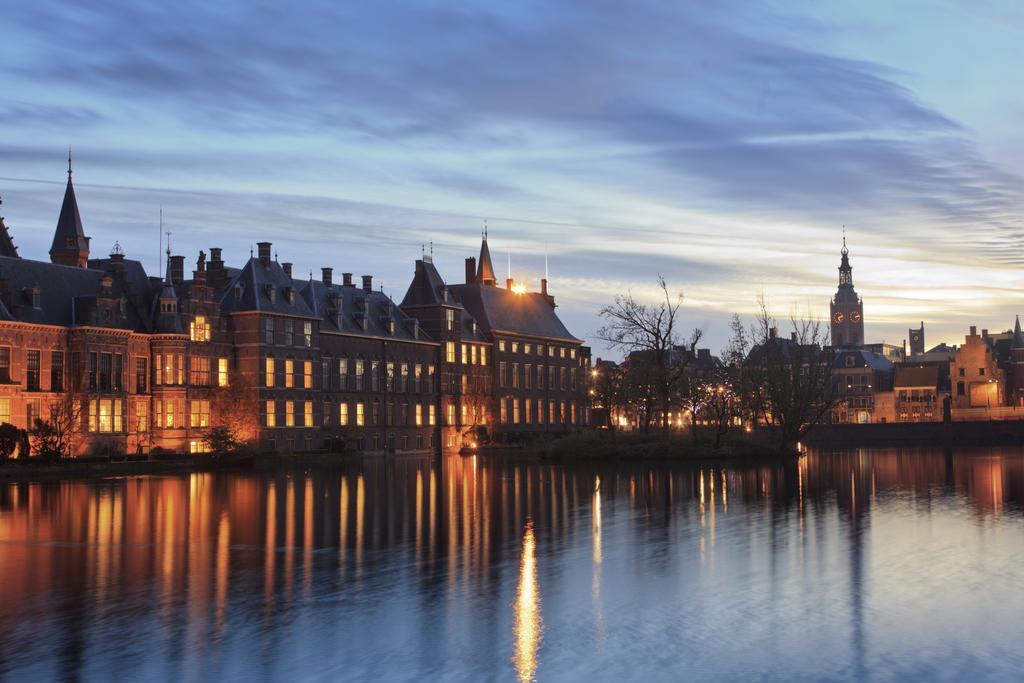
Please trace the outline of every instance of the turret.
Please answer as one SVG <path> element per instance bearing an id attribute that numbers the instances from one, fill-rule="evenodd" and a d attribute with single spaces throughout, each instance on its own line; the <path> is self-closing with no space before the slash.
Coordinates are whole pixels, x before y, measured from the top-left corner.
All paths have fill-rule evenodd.
<path id="1" fill-rule="evenodd" d="M 69 152 L 68 163 L 68 177 L 65 194 L 58 220 L 53 241 L 49 252 L 52 263 L 83 268 L 87 267 L 89 252 L 89 238 L 85 236 L 72 181 L 72 166 L 71 157 Z"/>

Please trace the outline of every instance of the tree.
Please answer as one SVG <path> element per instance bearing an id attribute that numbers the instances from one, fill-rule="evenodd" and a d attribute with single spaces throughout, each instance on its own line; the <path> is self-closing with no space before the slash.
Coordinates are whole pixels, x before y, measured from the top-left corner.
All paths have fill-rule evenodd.
<path id="1" fill-rule="evenodd" d="M 622 350 L 634 356 L 641 353 L 649 358 L 653 393 L 660 410 L 661 428 L 667 430 L 673 389 L 683 376 L 690 359 L 694 357 L 697 345 L 702 335 L 701 329 L 694 329 L 684 347 L 680 340 L 680 322 L 679 309 L 683 300 L 682 292 L 673 296 L 663 276 L 658 275 L 658 284 L 662 299 L 656 304 L 642 303 L 633 298 L 631 293 L 616 296 L 613 304 L 602 308 L 599 314 L 607 323 L 597 331 L 597 337 L 615 349 Z M 689 353 L 679 352 L 687 349 Z"/>
<path id="2" fill-rule="evenodd" d="M 208 429 L 204 437 L 204 443 L 212 454 L 219 455 L 226 455 L 234 453 L 238 451 L 241 445 L 234 431 L 229 427 L 225 425 L 218 425 Z"/>
<path id="3" fill-rule="evenodd" d="M 260 413 L 259 392 L 252 378 L 237 370 L 230 373 L 228 386 L 215 387 L 210 390 L 211 410 L 211 423 L 225 426 L 235 438 L 240 446 L 246 444 L 253 445 L 258 434 Z"/>
<path id="4" fill-rule="evenodd" d="M 752 332 L 757 343 L 751 351 L 748 368 L 755 373 L 750 382 L 751 400 L 759 419 L 777 429 L 780 450 L 789 451 L 817 424 L 823 421 L 835 405 L 837 396 L 831 374 L 831 353 L 828 349 L 828 337 L 824 327 L 819 321 L 791 318 L 791 332 L 788 338 L 778 336 L 778 327 L 762 296 L 759 300 L 760 314 Z"/>
<path id="5" fill-rule="evenodd" d="M 0 462 L 4 461 L 12 457 L 23 439 L 23 434 L 21 429 L 9 423 L 3 422 L 0 426 Z"/>
<path id="6" fill-rule="evenodd" d="M 76 392 L 70 392 L 50 403 L 50 416 L 47 421 L 37 417 L 27 432 L 34 455 L 47 459 L 58 459 L 72 456 L 76 454 L 82 438 L 81 423 L 83 402 Z"/>

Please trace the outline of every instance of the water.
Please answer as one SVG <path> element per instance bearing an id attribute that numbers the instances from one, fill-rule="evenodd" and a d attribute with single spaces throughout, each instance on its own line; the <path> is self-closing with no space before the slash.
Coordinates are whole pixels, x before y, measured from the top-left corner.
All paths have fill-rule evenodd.
<path id="1" fill-rule="evenodd" d="M 1021 583 L 1024 558 L 1024 455 L 1003 452 L 863 451 L 807 456 L 789 465 L 705 467 L 653 464 L 563 466 L 531 461 L 452 457 L 439 473 L 423 460 L 355 460 L 340 470 L 265 474 L 207 474 L 0 485 L 0 676 L 6 679 L 225 680 L 757 680 L 1020 680 L 1024 601 Z"/>

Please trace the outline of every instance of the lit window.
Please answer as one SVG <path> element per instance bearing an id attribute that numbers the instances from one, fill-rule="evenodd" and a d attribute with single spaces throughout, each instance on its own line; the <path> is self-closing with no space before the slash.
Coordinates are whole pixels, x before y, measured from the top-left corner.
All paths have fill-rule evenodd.
<path id="1" fill-rule="evenodd" d="M 148 404 L 144 401 L 137 401 L 135 404 L 135 431 L 139 434 L 145 433 L 148 429 Z"/>
<path id="2" fill-rule="evenodd" d="M 464 343 L 461 346 L 461 363 L 464 365 L 469 364 L 468 345 Z"/>
<path id="3" fill-rule="evenodd" d="M 348 404 L 345 402 L 341 402 L 339 405 L 339 426 L 348 426 Z"/>
<path id="4" fill-rule="evenodd" d="M 477 346 L 473 344 L 470 348 L 470 363 L 476 366 L 477 362 Z"/>
<path id="5" fill-rule="evenodd" d="M 454 311 L 450 309 L 446 309 L 446 326 L 448 331 L 452 331 L 454 326 Z"/>
<path id="6" fill-rule="evenodd" d="M 416 426 L 423 426 L 423 413 L 421 404 L 415 404 L 415 422 Z"/>
<path id="7" fill-rule="evenodd" d="M 275 360 L 272 356 L 268 356 L 265 361 L 265 387 L 272 388 L 275 384 Z"/>
<path id="8" fill-rule="evenodd" d="M 285 401 L 285 427 L 295 427 L 294 401 Z"/>
<path id="9" fill-rule="evenodd" d="M 285 360 L 285 387 L 290 388 L 294 387 L 294 360 L 289 358 Z"/>
<path id="10" fill-rule="evenodd" d="M 361 402 L 356 402 L 356 426 L 363 426 L 365 422 L 364 404 Z"/>
<path id="11" fill-rule="evenodd" d="M 505 340 L 499 340 L 499 351 L 503 353 L 506 349 L 506 345 Z"/>
<path id="12" fill-rule="evenodd" d="M 265 421 L 267 427 L 276 427 L 276 410 L 275 401 L 271 400 L 265 401 L 265 414 L 266 416 Z"/>
<path id="13" fill-rule="evenodd" d="M 313 401 L 305 401 L 303 413 L 304 417 L 304 427 L 314 427 Z"/>
<path id="14" fill-rule="evenodd" d="M 190 324 L 190 339 L 194 342 L 206 342 L 210 341 L 210 325 L 207 319 L 204 315 L 197 315 Z"/>
<path id="15" fill-rule="evenodd" d="M 210 384 L 210 359 L 207 357 L 192 357 L 190 360 L 190 383 L 195 386 L 205 386 Z"/>
<path id="16" fill-rule="evenodd" d="M 313 385 L 312 378 L 312 368 L 313 366 L 312 361 L 306 360 L 303 365 L 303 387 L 307 389 L 311 389 Z"/>
<path id="17" fill-rule="evenodd" d="M 486 354 L 486 347 L 481 346 L 479 349 L 480 365 L 485 366 L 487 365 Z"/>
<path id="18" fill-rule="evenodd" d="M 225 387 L 229 386 L 228 365 L 228 358 L 218 358 L 217 373 L 218 380 L 217 383 L 219 387 Z"/>
<path id="19" fill-rule="evenodd" d="M 208 400 L 191 400 L 190 427 L 205 427 L 209 426 L 210 420 L 210 404 Z"/>
<path id="20" fill-rule="evenodd" d="M 449 340 L 446 344 L 446 362 L 451 364 L 455 363 L 455 343 Z"/>
<path id="21" fill-rule="evenodd" d="M 11 419 L 11 398 L 0 398 L 0 424 L 5 423 L 10 423 Z"/>

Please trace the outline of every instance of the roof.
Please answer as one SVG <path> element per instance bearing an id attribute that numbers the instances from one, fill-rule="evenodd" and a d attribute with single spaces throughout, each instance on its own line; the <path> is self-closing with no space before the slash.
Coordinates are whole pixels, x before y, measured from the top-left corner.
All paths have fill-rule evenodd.
<path id="1" fill-rule="evenodd" d="M 233 274 L 223 292 L 220 304 L 222 313 L 250 311 L 302 317 L 319 317 L 304 297 L 298 296 L 299 290 L 303 285 L 302 281 L 295 281 L 286 274 L 283 267 L 276 261 L 261 262 L 258 258 L 250 257 L 242 269 Z M 240 296 L 235 295 L 238 287 Z"/>
<path id="2" fill-rule="evenodd" d="M 482 240 L 479 262 L 478 261 L 477 282 L 483 284 L 491 283 L 492 284 L 496 282 L 496 278 L 489 250 L 486 233 Z"/>
<path id="3" fill-rule="evenodd" d="M 425 259 L 416 259 L 414 277 L 401 303 L 401 307 L 434 306 L 445 306 L 462 308 L 460 303 L 450 296 L 446 299 L 444 293 L 448 288 L 432 261 Z"/>
<path id="4" fill-rule="evenodd" d="M 477 284 L 462 284 L 449 287 L 486 333 L 506 332 L 520 335 L 560 340 L 575 343 L 583 342 L 571 334 L 555 313 L 552 301 L 548 296 L 540 293 L 518 293 L 491 285 Z"/>
<path id="5" fill-rule="evenodd" d="M 55 252 L 72 250 L 88 253 L 88 241 L 85 236 L 83 227 L 71 178 L 71 173 L 69 167 L 68 181 L 53 240 L 50 250 L 51 255 Z M 74 247 L 70 246 L 69 240 L 73 241 Z"/>
<path id="6" fill-rule="evenodd" d="M 0 255 L 11 257 L 19 257 L 18 252 L 16 247 L 4 222 L 4 217 L 0 215 Z"/>
<path id="7" fill-rule="evenodd" d="M 850 368 L 862 368 L 867 367 L 875 371 L 890 372 L 893 368 L 893 363 L 886 357 L 869 351 L 854 349 L 852 350 L 841 350 L 836 352 L 833 361 L 833 368 L 839 370 Z M 852 362 L 847 359 L 853 358 Z"/>
<path id="8" fill-rule="evenodd" d="M 938 368 L 934 366 L 917 367 L 913 366 L 896 366 L 894 382 L 893 384 L 894 388 L 907 387 L 918 387 L 935 388 L 938 386 L 939 376 Z"/>
<path id="9" fill-rule="evenodd" d="M 301 297 L 321 320 L 320 331 L 381 337 L 410 341 L 432 341 L 421 328 L 417 333 L 413 317 L 407 314 L 387 295 L 380 291 L 368 291 L 357 287 L 333 284 L 327 287 L 322 281 L 310 280 L 301 286 Z M 395 322 L 393 334 L 387 327 L 390 320 Z M 366 327 L 362 328 L 364 319 Z"/>

